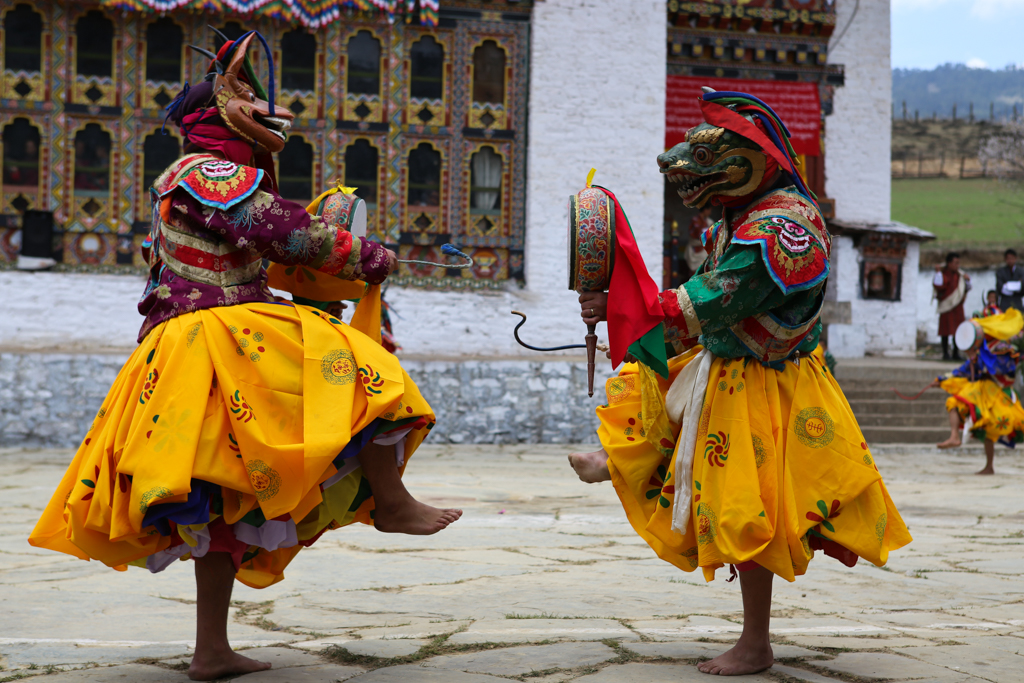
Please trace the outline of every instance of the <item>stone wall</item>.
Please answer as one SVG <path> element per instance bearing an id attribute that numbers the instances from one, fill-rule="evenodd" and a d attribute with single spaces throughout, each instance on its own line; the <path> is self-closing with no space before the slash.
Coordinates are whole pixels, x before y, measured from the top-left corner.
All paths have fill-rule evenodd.
<path id="1" fill-rule="evenodd" d="M 890 221 L 891 180 L 890 176 L 891 100 L 890 37 L 890 0 L 845 0 L 837 3 L 837 31 L 829 46 L 829 62 L 845 65 L 845 85 L 835 89 L 834 113 L 826 119 L 826 194 L 835 200 L 837 217 L 844 220 L 882 223 Z M 840 38 L 840 33 L 846 25 L 850 26 Z M 852 17 L 856 5 L 857 13 Z"/>
<path id="2" fill-rule="evenodd" d="M 586 396 L 586 363 L 571 359 L 548 361 L 499 360 L 491 361 L 445 361 L 413 360 L 402 363 L 437 414 L 439 422 L 428 439 L 434 443 L 596 443 L 597 420 L 593 409 L 605 401 L 604 381 L 611 373 L 606 361 L 599 365 L 594 399 Z M 84 436 L 127 354 L 71 354 L 32 352 L 0 353 L 0 447 L 76 447 Z"/>

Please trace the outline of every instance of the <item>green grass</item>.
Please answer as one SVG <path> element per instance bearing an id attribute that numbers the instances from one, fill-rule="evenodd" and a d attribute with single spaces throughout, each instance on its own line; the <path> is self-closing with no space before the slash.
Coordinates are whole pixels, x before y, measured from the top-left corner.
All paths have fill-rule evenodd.
<path id="1" fill-rule="evenodd" d="M 1012 186 L 993 179 L 894 179 L 892 183 L 892 219 L 932 232 L 942 245 L 951 246 L 1021 245 L 1024 241 L 1024 189 L 1021 185 Z"/>

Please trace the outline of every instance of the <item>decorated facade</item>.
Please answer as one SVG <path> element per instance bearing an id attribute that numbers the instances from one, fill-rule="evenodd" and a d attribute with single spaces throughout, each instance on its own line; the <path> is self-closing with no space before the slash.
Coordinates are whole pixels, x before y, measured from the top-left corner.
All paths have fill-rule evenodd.
<path id="1" fill-rule="evenodd" d="M 164 108 L 185 85 L 205 72 L 206 59 L 186 46 L 216 47 L 219 43 L 209 24 L 233 39 L 249 28 L 257 28 L 270 42 L 277 71 L 278 98 L 297 118 L 277 167 L 282 195 L 304 203 L 337 182 L 355 188 L 368 205 L 370 236 L 396 249 L 403 258 L 440 261 L 440 244 L 453 241 L 476 259 L 469 271 L 405 265 L 397 283 L 457 288 L 495 287 L 523 277 L 526 99 L 530 2 L 457 2 L 438 13 L 437 3 L 377 1 L 300 2 L 293 0 L 212 3 L 188 0 L 112 0 L 101 2 L 0 0 L 4 48 L 0 53 L 0 115 L 3 138 L 3 173 L 0 188 L 0 259 L 11 262 L 17 255 L 19 218 L 26 210 L 51 211 L 57 231 L 55 255 L 68 267 L 142 267 L 139 245 L 150 221 L 148 189 L 158 174 L 181 153 L 176 129 L 163 126 Z M 262 73 L 266 59 L 256 58 L 255 68 Z"/>

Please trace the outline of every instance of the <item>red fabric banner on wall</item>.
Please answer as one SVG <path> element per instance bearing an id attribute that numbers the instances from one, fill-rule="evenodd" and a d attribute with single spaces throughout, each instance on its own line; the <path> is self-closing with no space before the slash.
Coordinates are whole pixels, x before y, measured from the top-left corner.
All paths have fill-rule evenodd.
<path id="1" fill-rule="evenodd" d="M 820 152 L 821 113 L 818 85 L 814 83 L 762 80 L 749 80 L 668 75 L 667 80 L 666 117 L 666 149 L 684 141 L 687 130 L 703 121 L 698 101 L 703 85 L 717 90 L 742 92 L 756 96 L 773 108 L 791 133 L 790 141 L 796 153 L 808 156 L 818 156 Z"/>

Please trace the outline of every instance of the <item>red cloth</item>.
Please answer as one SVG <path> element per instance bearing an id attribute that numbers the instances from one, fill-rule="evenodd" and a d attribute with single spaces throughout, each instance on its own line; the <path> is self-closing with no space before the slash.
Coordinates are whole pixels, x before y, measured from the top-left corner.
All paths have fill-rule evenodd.
<path id="1" fill-rule="evenodd" d="M 627 219 L 619 203 L 612 192 L 602 187 L 615 207 L 615 250 L 615 261 L 608 296 L 608 309 L 607 313 L 610 355 L 613 369 L 622 363 L 630 345 L 662 322 L 666 318 L 659 299 L 659 288 L 648 272 Z"/>
<path id="2" fill-rule="evenodd" d="M 798 82 L 699 77 L 669 74 L 666 80 L 666 126 L 665 149 L 684 141 L 688 130 L 703 121 L 698 102 L 702 87 L 706 86 L 721 91 L 737 91 L 751 94 L 770 104 L 792 134 L 790 141 L 796 153 L 808 156 L 817 156 L 821 154 L 821 107 L 818 84 L 811 82 Z"/>
<path id="3" fill-rule="evenodd" d="M 248 545 L 236 539 L 232 527 L 225 522 L 223 517 L 219 517 L 207 527 L 211 537 L 208 553 L 217 552 L 227 553 L 231 556 L 236 572 L 240 568 L 243 556 L 248 549 Z"/>
<path id="4" fill-rule="evenodd" d="M 187 141 L 205 150 L 213 150 L 221 152 L 227 160 L 242 166 L 252 166 L 253 150 L 249 143 L 242 139 L 224 125 L 223 120 L 216 108 L 208 108 L 196 111 L 182 118 L 181 131 Z"/>
<path id="5" fill-rule="evenodd" d="M 938 334 L 942 336 L 955 335 L 956 329 L 965 319 L 965 315 L 962 302 L 947 313 L 940 314 Z M 943 285 L 935 287 L 936 298 L 940 301 L 946 298 L 955 291 L 959 283 L 960 273 L 944 267 L 941 272 L 943 277 Z"/>

